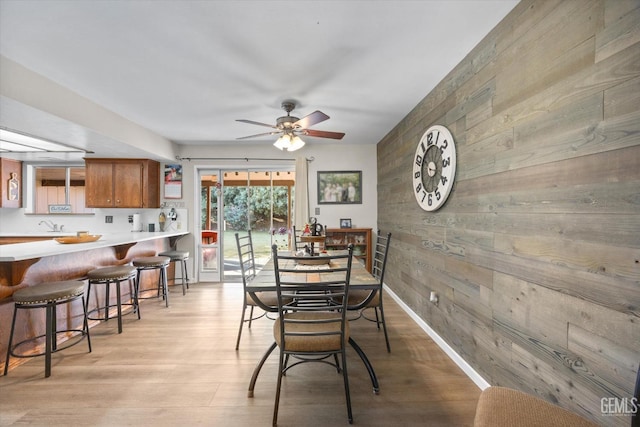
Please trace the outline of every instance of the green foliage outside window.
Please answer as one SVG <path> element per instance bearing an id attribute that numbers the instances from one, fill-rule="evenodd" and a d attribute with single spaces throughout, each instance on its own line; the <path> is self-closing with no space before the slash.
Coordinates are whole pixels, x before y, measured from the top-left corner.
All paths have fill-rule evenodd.
<path id="1" fill-rule="evenodd" d="M 234 230 L 247 230 L 250 218 L 253 230 L 260 231 L 269 231 L 271 227 L 271 204 L 272 198 L 271 187 L 263 186 L 257 186 L 249 187 L 251 197 L 248 205 L 249 194 L 247 187 L 235 186 L 224 187 L 224 218 L 228 227 Z M 277 228 L 287 224 L 288 213 L 287 186 L 273 186 L 273 214 L 274 222 L 273 226 Z M 217 217 L 217 193 L 215 187 L 211 187 L 211 217 L 214 222 Z M 202 200 L 201 206 L 206 206 L 207 188 L 202 188 L 201 196 Z M 201 219 L 204 229 L 210 228 L 205 224 L 206 218 L 206 210 L 201 211 Z"/>

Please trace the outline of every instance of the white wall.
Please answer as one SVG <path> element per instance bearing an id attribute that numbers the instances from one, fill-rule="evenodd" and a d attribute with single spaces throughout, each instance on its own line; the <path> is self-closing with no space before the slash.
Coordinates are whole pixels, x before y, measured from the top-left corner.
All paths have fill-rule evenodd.
<path id="1" fill-rule="evenodd" d="M 37 233 L 48 232 L 49 228 L 45 225 L 38 225 L 41 220 L 50 220 L 59 225 L 64 225 L 64 232 L 88 231 L 95 234 L 102 234 L 132 231 L 132 226 L 128 221 L 128 216 L 137 213 L 141 215 L 141 222 L 146 229 L 150 223 L 155 224 L 155 230 L 159 231 L 158 217 L 161 209 L 95 209 L 95 214 L 71 215 L 58 214 L 54 215 L 40 214 L 25 214 L 25 209 L 18 209 L 0 208 L 0 235 L 25 235 Z M 190 220 L 187 209 L 177 208 L 178 219 L 171 230 L 178 230 L 178 224 L 183 229 L 188 229 Z M 113 223 L 105 223 L 105 216 L 113 216 Z M 165 210 L 166 214 L 171 206 Z"/>
<path id="2" fill-rule="evenodd" d="M 353 227 L 369 227 L 375 230 L 377 225 L 377 180 L 376 145 L 345 145 L 322 142 L 310 142 L 302 149 L 292 153 L 279 151 L 270 144 L 256 146 L 241 142 L 232 145 L 220 146 L 183 146 L 179 155 L 183 158 L 193 158 L 193 160 L 182 160 L 183 172 L 183 200 L 190 211 L 197 201 L 195 195 L 194 170 L 196 166 L 227 169 L 282 166 L 291 167 L 295 166 L 295 157 L 302 156 L 315 159 L 308 165 L 309 187 L 309 204 L 311 216 L 318 218 L 318 222 L 329 227 L 339 227 L 340 218 L 351 218 Z M 317 205 L 317 171 L 340 171 L 342 170 L 355 170 L 362 171 L 363 203 L 355 205 Z M 320 208 L 320 215 L 314 215 L 316 206 Z"/>
<path id="3" fill-rule="evenodd" d="M 323 145 L 313 155 L 316 159 L 309 164 L 309 200 L 311 215 L 317 217 L 320 223 L 329 227 L 339 228 L 339 219 L 344 218 L 351 218 L 353 228 L 372 228 L 376 232 L 377 222 L 377 186 L 376 145 L 336 145 L 331 148 Z M 317 205 L 317 171 L 344 171 L 357 170 L 362 170 L 362 204 L 338 205 Z M 315 207 L 320 208 L 320 215 L 314 215 Z"/>

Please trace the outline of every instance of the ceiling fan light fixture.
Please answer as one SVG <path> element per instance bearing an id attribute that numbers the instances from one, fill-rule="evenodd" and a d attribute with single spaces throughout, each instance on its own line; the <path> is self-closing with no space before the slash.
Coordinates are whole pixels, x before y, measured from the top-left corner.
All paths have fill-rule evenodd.
<path id="1" fill-rule="evenodd" d="M 290 115 L 291 111 L 295 108 L 295 102 L 289 101 L 282 102 L 282 107 L 288 114 L 278 118 L 275 125 L 243 119 L 238 119 L 237 121 L 271 128 L 276 130 L 255 135 L 237 138 L 238 139 L 250 139 L 263 136 L 281 134 L 281 136 L 274 142 L 274 146 L 280 150 L 295 151 L 303 147 L 306 143 L 297 135 L 307 135 L 316 138 L 327 138 L 340 140 L 344 137 L 344 133 L 309 129 L 309 127 L 331 118 L 322 112 L 317 110 L 305 116 L 301 119 Z"/>
<path id="2" fill-rule="evenodd" d="M 274 146 L 280 150 L 295 151 L 301 148 L 305 145 L 304 141 L 296 135 L 288 133 L 285 133 L 275 141 Z"/>
<path id="3" fill-rule="evenodd" d="M 284 134 L 281 136 L 275 141 L 274 146 L 279 149 L 281 150 L 288 149 L 289 146 L 291 142 L 291 138 L 289 134 Z"/>
<path id="4" fill-rule="evenodd" d="M 288 149 L 288 151 L 295 151 L 303 147 L 304 147 L 305 143 L 302 139 L 297 136 L 294 136 Z"/>

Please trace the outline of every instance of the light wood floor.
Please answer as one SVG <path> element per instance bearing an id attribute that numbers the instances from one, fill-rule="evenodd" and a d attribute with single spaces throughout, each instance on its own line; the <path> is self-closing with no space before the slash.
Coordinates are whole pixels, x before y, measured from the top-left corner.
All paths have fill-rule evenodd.
<path id="1" fill-rule="evenodd" d="M 125 316 L 122 335 L 117 334 L 116 321 L 103 322 L 91 329 L 93 352 L 88 354 L 85 342 L 54 355 L 51 378 L 44 379 L 44 359 L 38 356 L 10 371 L 6 377 L 0 377 L 0 425 L 136 426 L 270 426 L 272 421 L 277 361 L 277 349 L 271 356 L 258 378 L 254 398 L 247 398 L 247 388 L 254 367 L 272 340 L 272 321 L 265 318 L 255 321 L 250 331 L 245 328 L 239 352 L 234 350 L 241 304 L 241 284 L 200 283 L 192 285 L 185 297 L 177 287 L 172 289 L 169 309 L 161 301 L 147 300 L 142 303 L 142 321 L 131 315 Z M 377 373 L 381 388 L 380 395 L 374 395 L 366 369 L 353 350 L 349 349 L 349 373 L 355 426 L 464 426 L 472 423 L 480 390 L 391 299 L 386 298 L 387 319 L 393 352 L 386 353 L 383 333 L 375 328 L 375 324 L 362 319 L 352 323 L 352 335 L 368 355 Z M 328 366 L 320 364 L 306 364 L 290 370 L 284 380 L 279 413 L 279 426 L 319 426 L 348 425 L 341 376 Z"/>

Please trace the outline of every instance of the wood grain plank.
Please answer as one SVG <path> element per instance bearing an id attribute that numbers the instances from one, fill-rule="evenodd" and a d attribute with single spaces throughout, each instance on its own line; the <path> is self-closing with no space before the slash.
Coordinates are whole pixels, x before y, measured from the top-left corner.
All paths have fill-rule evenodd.
<path id="1" fill-rule="evenodd" d="M 444 118 L 445 123 L 452 123 L 466 115 L 480 106 L 487 103 L 491 99 L 494 97 L 495 91 L 495 80 L 491 79 L 484 85 L 471 94 L 463 96 L 461 97 L 458 93 L 458 98 L 455 106 L 447 112 L 445 119 Z"/>
<path id="2" fill-rule="evenodd" d="M 621 182 L 634 182 L 640 180 L 640 172 L 636 166 L 640 155 L 640 143 L 618 150 L 612 150 L 579 157 L 574 157 L 550 163 L 528 167 L 489 176 L 463 180 L 457 182 L 455 189 L 456 196 L 465 197 L 471 195 L 502 193 L 509 193 L 521 191 L 551 190 L 558 189 L 571 189 L 592 184 L 609 183 L 614 185 Z"/>
<path id="3" fill-rule="evenodd" d="M 612 55 L 629 48 L 637 48 L 640 43 L 640 7 L 636 7 L 635 9 L 627 10 L 616 19 L 610 22 L 600 31 L 596 33 L 595 60 L 597 62 L 604 60 Z M 608 19 L 612 19 L 609 15 Z"/>
<path id="4" fill-rule="evenodd" d="M 515 304 L 532 305 L 536 303 L 552 305 L 557 313 L 552 316 L 560 320 L 557 327 L 565 331 L 568 324 L 575 324 L 595 335 L 606 336 L 636 353 L 640 352 L 640 343 L 637 339 L 638 333 L 637 320 L 636 316 L 619 312 L 606 307 L 583 300 L 578 300 L 567 294 L 538 287 L 533 291 L 529 289 L 537 286 L 527 281 L 505 273 L 495 273 L 494 287 L 494 297 L 492 304 L 494 315 L 504 319 L 511 319 L 513 310 L 511 306 Z M 537 294 L 545 294 L 551 297 L 543 301 Z M 521 302 L 529 298 L 538 298 L 534 300 Z M 510 320 L 514 326 L 517 322 Z"/>
<path id="5" fill-rule="evenodd" d="M 557 187 L 543 190 L 525 189 L 505 193 L 483 194 L 457 197 L 448 203 L 460 212 L 480 212 L 534 214 L 560 214 L 565 213 L 588 214 L 594 213 L 605 214 L 616 214 L 620 213 L 635 214 L 640 208 L 640 180 L 628 182 L 617 183 L 613 182 L 586 186 L 580 185 L 573 187 Z"/>
<path id="6" fill-rule="evenodd" d="M 583 301 L 588 301 L 621 313 L 628 314 L 635 317 L 640 317 L 640 295 L 637 282 L 623 280 L 581 271 L 573 270 L 536 260 L 526 259 L 506 254 L 484 252 L 472 248 L 467 251 L 467 260 L 494 270 L 549 289 L 576 298 L 576 302 Z M 603 287 L 607 288 L 609 292 L 602 292 Z M 637 330 L 637 326 L 631 329 Z"/>
<path id="7" fill-rule="evenodd" d="M 525 101 L 500 111 L 494 107 L 494 115 L 491 119 L 481 123 L 468 130 L 466 137 L 468 141 L 478 141 L 496 134 L 514 126 L 521 122 L 525 122 L 540 115 L 544 115 L 547 111 L 575 101 L 604 91 L 628 80 L 640 76 L 640 49 L 628 49 L 580 71 L 563 79 L 551 82 L 545 87 L 533 94 Z"/>
<path id="8" fill-rule="evenodd" d="M 599 404 L 602 397 L 616 397 L 609 384 L 603 380 L 594 376 L 589 367 L 583 361 L 567 359 L 567 354 L 559 350 L 554 353 L 544 353 L 564 362 L 564 364 L 555 363 L 549 358 L 538 358 L 536 354 L 530 353 L 527 348 L 514 343 L 513 348 L 513 368 L 523 376 L 529 373 L 527 383 L 523 385 L 524 389 L 563 407 L 568 407 L 581 412 L 588 418 L 602 425 L 603 418 Z M 569 373 L 576 373 L 580 377 L 589 382 L 589 387 L 576 387 L 574 383 L 560 380 Z M 627 426 L 630 418 L 626 417 L 610 417 L 615 419 L 608 421 L 608 425 L 619 427 Z M 554 349 L 544 349 L 550 352 Z M 590 403 L 595 401 L 598 405 Z M 588 403 L 583 405 L 582 401 Z"/>
<path id="9" fill-rule="evenodd" d="M 568 350 L 580 355 L 586 361 L 597 376 L 612 384 L 620 384 L 619 396 L 632 396 L 634 391 L 635 383 L 634 379 L 639 367 L 637 353 L 629 348 L 620 345 L 610 338 L 595 334 L 572 323 L 568 324 Z"/>
<path id="10" fill-rule="evenodd" d="M 611 277 L 617 279 L 640 282 L 640 267 L 637 262 L 640 258 L 640 248 L 617 247 L 567 239 L 533 236 L 501 235 L 495 239 L 495 249 L 503 253 L 507 253 L 524 258 L 541 261 L 573 270 Z"/>
<path id="11" fill-rule="evenodd" d="M 499 59 L 494 107 L 495 111 L 502 111 L 531 96 L 547 86 L 550 82 L 565 78 L 594 63 L 594 44 L 593 35 L 595 31 L 603 26 L 603 18 L 602 3 L 598 1 L 584 1 L 582 2 L 558 2 L 554 10 L 549 12 L 564 17 L 560 24 L 557 19 L 542 19 L 532 26 L 528 32 L 524 33 L 518 43 L 511 46 L 504 51 Z"/>
<path id="12" fill-rule="evenodd" d="M 627 114 L 632 114 L 637 113 L 638 107 L 640 104 L 640 77 L 626 81 L 605 91 L 604 92 L 604 118 L 606 119 L 617 116 L 623 116 Z"/>
<path id="13" fill-rule="evenodd" d="M 518 359 L 514 358 L 514 362 L 524 363 L 524 356 L 537 363 L 544 362 L 549 368 L 543 383 L 551 386 L 557 383 L 558 374 L 553 371 L 560 370 L 571 370 L 597 391 L 600 396 L 615 396 L 622 397 L 621 390 L 601 378 L 596 376 L 579 356 L 560 346 L 551 345 L 547 342 L 540 340 L 524 331 L 511 327 L 509 322 L 499 318 L 495 318 L 495 327 L 508 336 L 514 343 L 512 349 L 520 353 L 522 357 Z M 535 366 L 530 365 L 527 372 L 538 372 L 541 365 Z"/>

